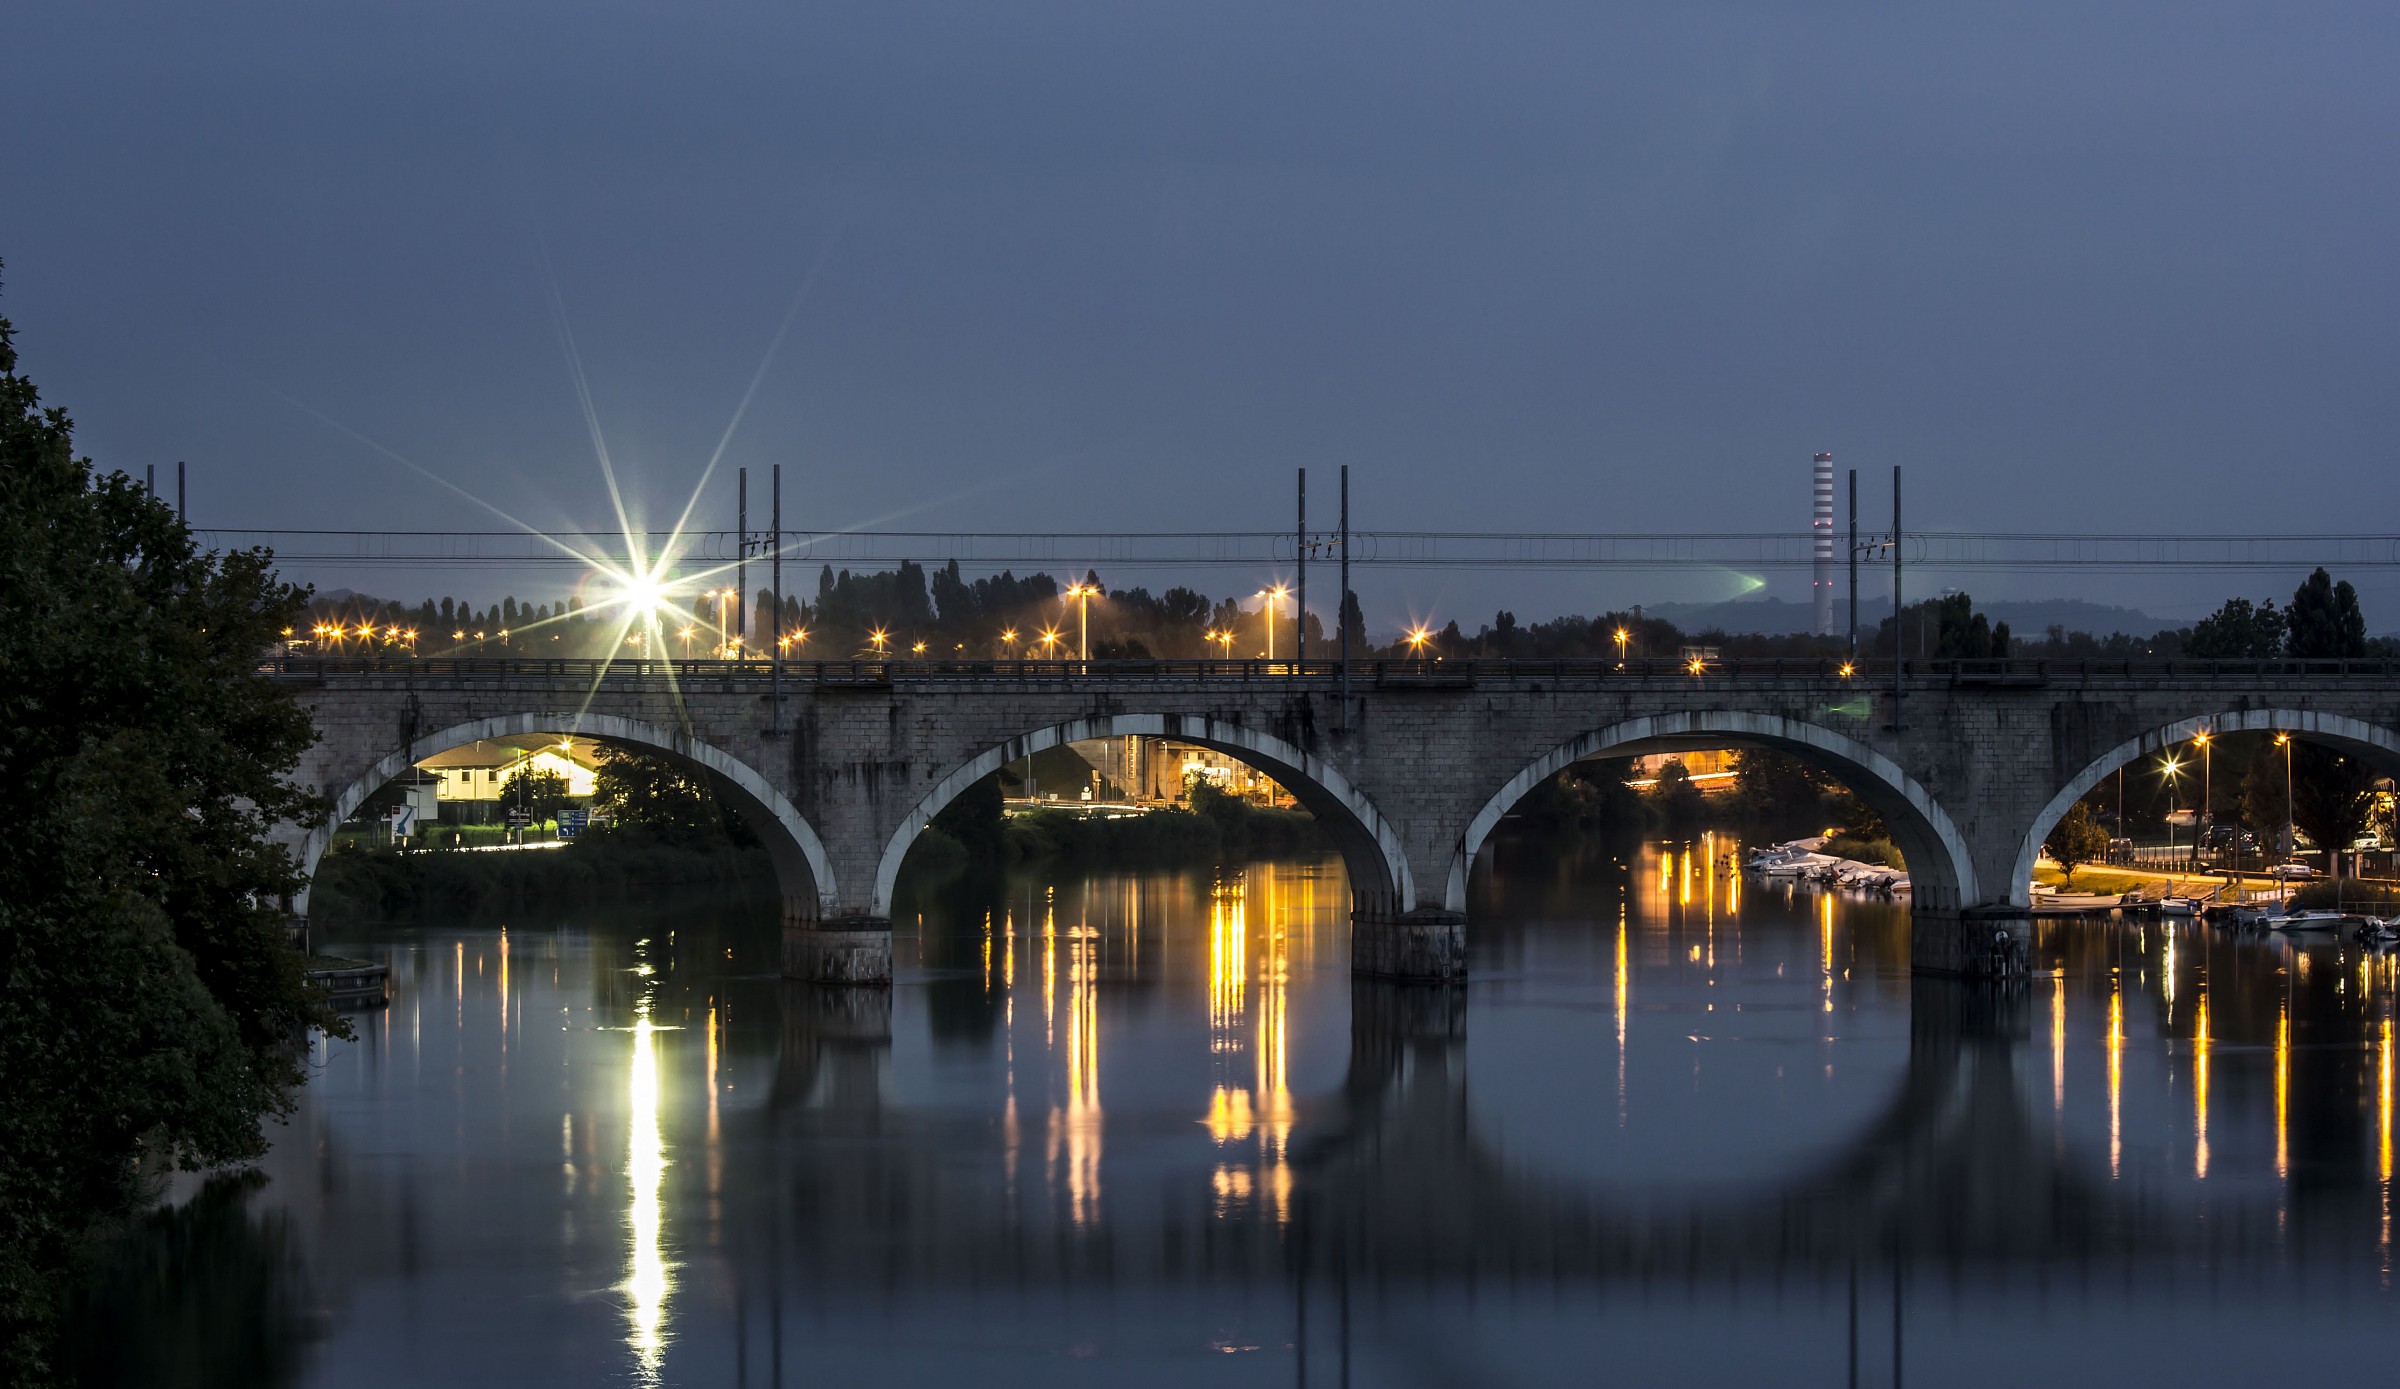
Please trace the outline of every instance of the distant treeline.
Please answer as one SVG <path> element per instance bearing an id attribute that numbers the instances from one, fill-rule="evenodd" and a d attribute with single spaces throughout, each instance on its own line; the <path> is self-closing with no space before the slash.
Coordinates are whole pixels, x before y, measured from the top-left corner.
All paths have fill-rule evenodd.
<path id="1" fill-rule="evenodd" d="M 1074 654 L 1078 637 L 1079 602 L 1048 573 L 965 578 L 954 560 L 930 571 L 910 561 L 880 572 L 820 569 L 813 601 L 787 593 L 778 625 L 774 594 L 760 589 L 747 616 L 703 593 L 664 618 L 662 655 L 710 656 L 739 634 L 743 650 L 765 653 L 783 633 L 788 655 L 815 658 L 892 656 L 967 659 Z M 1898 647 L 1911 657 L 2026 657 L 2358 655 L 2400 653 L 2400 643 L 2368 640 L 2354 588 L 2318 569 L 2286 605 L 2236 598 L 2193 626 L 2140 636 L 2072 631 L 2054 625 L 2038 636 L 2018 634 L 1977 610 L 1970 594 L 1952 593 L 1924 600 L 1862 632 L 1863 654 L 1888 657 Z M 588 606 L 580 595 L 527 604 L 512 596 L 482 609 L 452 597 L 406 604 L 358 595 L 315 600 L 292 638 L 347 652 L 370 647 L 388 656 L 622 654 L 628 636 L 620 609 Z M 1386 630 L 1377 643 L 1352 593 L 1347 600 L 1354 657 L 1427 659 L 1675 657 L 1686 647 L 1712 647 L 1724 656 L 1832 656 L 1845 650 L 1844 638 L 1688 630 L 1635 609 L 1524 624 L 1508 609 L 1470 633 L 1454 620 L 1432 634 L 1421 654 L 1401 634 Z M 1096 659 L 1263 656 L 1267 639 L 1259 601 L 1207 596 L 1187 587 L 1108 589 L 1088 570 L 1091 653 Z M 1311 655 L 1337 655 L 1322 616 L 1312 608 L 1305 621 Z M 1293 652 L 1289 600 L 1277 605 L 1277 651 Z"/>

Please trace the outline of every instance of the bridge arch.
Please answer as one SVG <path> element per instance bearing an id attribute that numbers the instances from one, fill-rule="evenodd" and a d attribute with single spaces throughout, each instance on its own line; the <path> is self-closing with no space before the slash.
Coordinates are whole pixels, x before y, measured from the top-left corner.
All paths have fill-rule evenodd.
<path id="1" fill-rule="evenodd" d="M 2190 740 L 2204 731 L 2213 739 L 2227 734 L 2251 732 L 2282 733 L 2327 745 L 2379 767 L 2386 775 L 2400 774 L 2400 732 L 2358 719 L 2321 711 L 2271 708 L 2241 710 L 2195 716 L 2170 723 L 2110 749 L 2080 772 L 2043 807 L 2019 843 L 2007 889 L 2010 904 L 2025 905 L 2029 899 L 2028 887 L 2043 843 L 2057 823 L 2074 804 L 2120 768 Z"/>
<path id="2" fill-rule="evenodd" d="M 1324 826 L 1342 854 L 1349 877 L 1354 912 L 1400 914 L 1416 906 L 1416 890 L 1401 837 L 1370 800 L 1329 763 L 1280 738 L 1250 727 L 1203 716 L 1152 713 L 1091 716 L 1038 729 L 977 754 L 938 780 L 901 821 L 881 854 L 871 906 L 872 915 L 888 918 L 900 868 L 910 845 L 942 809 L 984 778 L 1035 753 L 1067 743 L 1127 736 L 1172 738 L 1241 758 L 1282 784 Z"/>
<path id="3" fill-rule="evenodd" d="M 1950 815 L 1926 789 L 1890 759 L 1861 742 L 1819 725 L 1774 714 L 1710 709 L 1639 717 L 1589 732 L 1552 749 L 1511 777 L 1469 820 L 1450 862 L 1443 903 L 1447 911 L 1464 913 L 1469 876 L 1478 853 L 1505 813 L 1543 781 L 1577 761 L 1611 752 L 1623 756 L 1735 746 L 1757 746 L 1791 753 L 1837 774 L 1849 789 L 1882 817 L 1907 862 L 1917 910 L 1951 912 L 1979 901 L 1976 871 L 1969 845 Z"/>
<path id="4" fill-rule="evenodd" d="M 419 762 L 476 741 L 518 738 L 533 734 L 561 733 L 639 747 L 706 774 L 758 835 L 776 869 L 787 921 L 817 919 L 822 904 L 834 901 L 835 882 L 830 861 L 816 832 L 783 795 L 753 767 L 687 732 L 612 714 L 554 712 L 506 715 L 474 720 L 420 736 L 401 749 L 384 756 L 336 793 L 330 816 L 307 833 L 299 856 L 304 877 L 311 880 L 336 828 L 378 790 Z M 306 887 L 295 899 L 295 911 L 307 915 Z"/>

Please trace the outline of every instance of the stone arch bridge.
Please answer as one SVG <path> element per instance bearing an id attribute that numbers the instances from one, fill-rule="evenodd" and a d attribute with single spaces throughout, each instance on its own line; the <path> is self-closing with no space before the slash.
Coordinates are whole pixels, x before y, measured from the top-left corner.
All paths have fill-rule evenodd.
<path id="1" fill-rule="evenodd" d="M 1973 973 L 1994 919 L 2021 914 L 2037 847 L 2073 801 L 2122 766 L 2199 734 L 2275 730 L 2334 745 L 2400 774 L 2400 662 L 2144 662 L 1924 661 L 1842 664 L 1822 660 L 1636 661 L 1355 662 L 1346 677 L 1332 662 L 841 662 L 803 663 L 508 661 L 365 662 L 293 658 L 272 669 L 311 710 L 321 735 L 297 773 L 332 804 L 327 822 L 286 828 L 304 867 L 312 871 L 338 823 L 408 765 L 476 739 L 557 731 L 651 749 L 709 776 L 766 841 L 782 885 L 786 973 L 840 983 L 888 980 L 891 898 L 909 843 L 951 799 L 1007 763 L 1058 743 L 1132 735 L 1162 736 L 1227 752 L 1271 775 L 1324 823 L 1344 856 L 1352 889 L 1354 967 L 1368 975 L 1440 979 L 1463 974 L 1468 878 L 1481 846 L 1508 810 L 1543 779 L 1580 759 L 1729 747 L 1781 748 L 1836 776 L 1882 815 L 1911 865 L 1917 969 Z"/>

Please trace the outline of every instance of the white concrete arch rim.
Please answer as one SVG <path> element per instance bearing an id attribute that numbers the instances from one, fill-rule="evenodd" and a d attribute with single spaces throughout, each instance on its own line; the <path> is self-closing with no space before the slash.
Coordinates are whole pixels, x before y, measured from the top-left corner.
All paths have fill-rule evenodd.
<path id="1" fill-rule="evenodd" d="M 2044 806 L 2020 842 L 2009 886 L 2010 902 L 2023 906 L 2043 841 L 2070 807 L 2120 768 L 2206 733 L 2212 738 L 2235 733 L 2285 733 L 2378 751 L 2400 764 L 2400 731 L 2344 715 L 2300 709 L 2246 709 L 2192 716 L 2167 723 L 2111 748 L 2074 777 Z"/>
<path id="2" fill-rule="evenodd" d="M 520 738 L 528 734 L 559 732 L 648 748 L 688 760 L 724 778 L 745 797 L 756 802 L 783 829 L 812 876 L 814 892 L 821 902 L 834 901 L 835 883 L 830 860 L 817 833 L 782 794 L 755 769 L 706 741 L 670 728 L 609 714 L 551 712 L 502 715 L 469 721 L 418 736 L 407 745 L 382 757 L 336 796 L 331 814 L 307 835 L 301 860 L 304 876 L 311 877 L 336 828 L 372 794 L 417 763 L 451 749 L 486 739 Z M 296 906 L 305 913 L 306 888 Z"/>
<path id="3" fill-rule="evenodd" d="M 1383 881 L 1375 885 L 1353 883 L 1353 891 L 1376 885 L 1390 892 L 1402 912 L 1416 905 L 1415 889 L 1402 839 L 1376 807 L 1346 777 L 1326 761 L 1276 737 L 1247 726 L 1196 715 L 1143 713 L 1090 716 L 1036 729 L 981 752 L 945 774 L 914 805 L 891 835 L 880 858 L 870 910 L 875 916 L 888 918 L 900 868 L 911 843 L 936 814 L 971 787 L 1009 764 L 1043 750 L 1073 742 L 1128 736 L 1172 738 L 1259 759 L 1270 772 L 1287 771 L 1306 784 L 1289 787 L 1305 800 L 1321 796 L 1341 808 L 1375 846 Z M 1329 829 L 1340 839 L 1340 826 Z"/>
<path id="4" fill-rule="evenodd" d="M 1729 710 L 1686 712 L 1638 717 L 1588 732 L 1552 749 L 1513 775 L 1471 818 L 1452 857 L 1445 887 L 1445 909 L 1463 914 L 1474 858 L 1506 812 L 1543 781 L 1573 763 L 1615 748 L 1657 740 L 1719 735 L 1734 742 L 1817 751 L 1840 766 L 1876 779 L 1882 793 L 1877 799 L 1899 798 L 1917 818 L 1913 825 L 1887 816 L 1905 851 L 1914 847 L 1904 840 L 1929 836 L 1956 881 L 1961 904 L 1978 901 L 1973 856 L 1955 822 L 1927 790 L 1888 757 L 1848 736 L 1816 724 L 1779 715 Z M 1863 798 L 1875 791 L 1852 786 Z M 1925 871 L 1912 859 L 1912 876 Z"/>

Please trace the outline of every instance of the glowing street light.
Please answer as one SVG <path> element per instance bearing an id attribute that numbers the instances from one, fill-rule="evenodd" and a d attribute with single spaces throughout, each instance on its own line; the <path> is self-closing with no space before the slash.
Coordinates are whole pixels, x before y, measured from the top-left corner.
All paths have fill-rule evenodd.
<path id="1" fill-rule="evenodd" d="M 2292 755 L 2293 741 L 2287 733 L 2277 733 L 2275 743 L 2283 748 L 2286 754 L 2286 823 L 2283 834 L 2281 848 L 2282 853 L 2287 859 L 2296 849 L 2295 819 L 2293 806 Z"/>
<path id="2" fill-rule="evenodd" d="M 2201 807 L 2196 819 L 2196 831 L 2192 860 L 2197 865 L 2202 847 L 2201 841 L 2212 819 L 2213 767 L 2213 752 L 2211 736 L 2205 729 L 2195 735 L 2194 742 L 2202 749 L 2204 770 Z"/>
<path id="3" fill-rule="evenodd" d="M 1612 635 L 1617 648 L 1618 665 L 1622 666 L 1626 659 L 1630 633 L 1625 627 L 1618 627 Z"/>
<path id="4" fill-rule="evenodd" d="M 927 642 L 920 640 L 913 644 L 911 649 L 913 655 L 923 656 L 927 650 Z"/>
<path id="5" fill-rule="evenodd" d="M 1846 679 L 1851 678 L 1855 673 L 1855 668 L 1853 663 L 1845 661 L 1839 667 L 1839 675 Z"/>
<path id="6" fill-rule="evenodd" d="M 1224 659 L 1230 659 L 1230 647 L 1235 638 L 1235 633 L 1230 630 L 1216 630 L 1212 629 L 1205 634 L 1205 639 L 1220 644 Z"/>
<path id="7" fill-rule="evenodd" d="M 1432 637 L 1431 631 L 1422 624 L 1411 629 L 1404 638 L 1412 649 L 1412 652 L 1422 663 L 1426 655 L 1426 649 Z"/>
<path id="8" fill-rule="evenodd" d="M 869 642 L 879 657 L 887 654 L 888 633 L 885 629 L 877 628 L 870 633 Z"/>
<path id="9" fill-rule="evenodd" d="M 1274 629 L 1276 612 L 1275 605 L 1288 594 L 1289 590 L 1284 586 L 1279 584 L 1270 589 L 1260 591 L 1256 596 L 1264 600 L 1262 611 L 1265 628 L 1265 657 L 1271 661 L 1274 656 Z"/>
<path id="10" fill-rule="evenodd" d="M 1054 656 L 1056 646 L 1061 638 L 1061 634 L 1056 628 L 1044 628 L 1040 639 L 1046 656 Z"/>
<path id="11" fill-rule="evenodd" d="M 2170 787 L 2170 809 L 2167 821 L 2170 836 L 2168 862 L 2173 862 L 2176 843 L 2172 816 L 2179 808 L 2177 796 L 2182 763 L 2170 754 L 2162 757 L 2159 771 Z"/>
<path id="12" fill-rule="evenodd" d="M 1088 626 L 1088 600 L 1100 591 L 1095 585 L 1078 582 L 1065 589 L 1065 596 L 1077 599 L 1079 608 L 1079 660 L 1089 661 Z"/>

